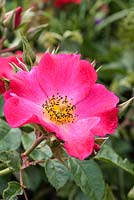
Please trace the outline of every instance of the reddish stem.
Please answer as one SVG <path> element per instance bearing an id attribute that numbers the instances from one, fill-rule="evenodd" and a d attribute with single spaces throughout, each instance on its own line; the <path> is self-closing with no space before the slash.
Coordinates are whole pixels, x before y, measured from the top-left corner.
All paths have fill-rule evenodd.
<path id="1" fill-rule="evenodd" d="M 22 155 L 22 159 L 24 156 L 24 158 L 28 156 L 36 147 L 37 146 L 43 141 L 45 137 L 44 138 L 44 134 L 40 135 L 42 136 L 38 136 L 34 143 L 32 144 L 30 148 L 25 151 Z"/>
<path id="2" fill-rule="evenodd" d="M 0 50 L 0 53 L 5 53 L 9 52 L 14 51 L 18 48 L 17 47 L 13 47 L 11 48 L 7 48 Z"/>
<path id="3" fill-rule="evenodd" d="M 27 195 L 25 191 L 25 186 L 23 182 L 23 178 L 22 174 L 23 170 L 24 169 L 28 167 L 29 167 L 29 166 L 34 164 L 34 165 L 41 162 L 42 161 L 35 161 L 29 162 L 28 157 L 31 152 L 45 139 L 44 134 L 38 134 L 40 133 L 36 134 L 36 139 L 34 143 L 32 144 L 30 148 L 25 151 L 25 152 L 21 154 L 22 160 L 22 165 L 20 169 L 20 185 L 23 190 L 24 194 L 25 200 L 29 200 L 28 199 Z"/>

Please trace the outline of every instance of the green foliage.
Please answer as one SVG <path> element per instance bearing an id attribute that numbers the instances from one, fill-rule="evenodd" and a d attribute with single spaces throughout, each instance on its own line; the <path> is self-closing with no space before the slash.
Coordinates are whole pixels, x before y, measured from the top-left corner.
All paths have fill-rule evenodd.
<path id="1" fill-rule="evenodd" d="M 131 9 L 129 13 L 127 14 L 126 18 L 123 18 L 120 23 L 119 32 L 118 31 L 119 36 L 121 39 L 123 43 L 124 44 L 128 46 L 128 45 L 134 47 L 134 39 L 133 35 L 134 31 L 134 9 Z"/>
<path id="2" fill-rule="evenodd" d="M 23 57 L 24 61 L 27 65 L 27 70 L 29 70 L 30 71 L 32 66 L 33 66 L 34 63 L 36 59 L 35 54 L 32 49 L 29 43 L 28 42 L 27 38 L 26 37 L 22 35 L 21 37 L 22 41 L 23 49 Z"/>
<path id="3" fill-rule="evenodd" d="M 98 82 L 104 84 L 110 89 L 117 94 L 120 100 L 119 109 L 119 126 L 114 136 L 111 136 L 105 144 L 101 145 L 101 150 L 95 155 L 89 159 L 82 161 L 68 157 L 65 152 L 62 156 L 62 150 L 56 145 L 51 137 L 49 142 L 43 141 L 31 152 L 29 156 L 21 157 L 21 153 L 29 149 L 36 139 L 32 124 L 21 127 L 21 129 L 9 127 L 4 118 L 3 107 L 4 100 L 3 95 L 0 95 L 0 189 L 0 198 L 7 200 L 14 200 L 18 199 L 18 195 L 22 195 L 23 191 L 19 184 L 19 171 L 23 164 L 24 169 L 22 169 L 23 178 L 23 182 L 26 187 L 26 193 L 28 193 L 28 199 L 75 200 L 130 200 L 134 199 L 134 159 L 133 155 L 134 149 L 134 105 L 133 101 L 134 75 L 134 10 L 133 8 L 134 4 L 132 0 L 82 0 L 81 5 L 68 5 L 59 9 L 54 7 L 51 1 L 35 0 L 31 2 L 27 0 L 6 1 L 0 0 L 0 56 L 13 55 L 16 50 L 24 50 L 23 57 L 27 64 L 25 70 L 30 70 L 32 66 L 37 64 L 40 59 L 39 54 L 48 50 L 53 51 L 73 53 L 76 52 L 80 53 L 82 58 L 90 59 L 90 61 L 96 60 L 96 64 L 95 68 L 98 69 Z M 9 30 L 3 23 L 3 17 L 7 11 L 13 9 L 18 6 L 23 6 L 22 21 L 17 30 Z M 34 59 L 37 52 L 37 60 Z M 34 5 L 32 10 L 30 5 Z M 21 39 L 20 33 L 23 35 Z"/>
<path id="4" fill-rule="evenodd" d="M 9 179 L 4 177 L 5 176 L 1 177 L 0 178 L 0 195 L 2 195 L 4 189 L 8 187 L 7 186 Z"/>
<path id="5" fill-rule="evenodd" d="M 44 161 L 52 157 L 52 152 L 50 148 L 46 143 L 44 140 L 36 149 L 34 149 L 30 155 L 30 157 L 34 160 L 44 160 Z M 22 135 L 22 143 L 24 147 L 25 150 L 29 148 L 32 144 L 35 141 L 36 137 L 34 133 L 35 132 L 32 132 L 28 134 L 26 133 Z"/>
<path id="6" fill-rule="evenodd" d="M 125 170 L 133 175 L 134 175 L 134 164 L 130 163 L 126 158 L 123 160 L 109 145 L 105 144 L 104 144 L 101 149 L 95 157 L 96 159 L 106 161 L 111 163 L 119 167 L 124 170 Z"/>
<path id="7" fill-rule="evenodd" d="M 18 182 L 13 181 L 8 183 L 8 188 L 4 190 L 3 195 L 4 200 L 17 200 L 18 198 L 17 197 L 18 195 L 22 195 L 23 193 L 23 191 Z"/>
<path id="8" fill-rule="evenodd" d="M 111 15 L 104 20 L 100 25 L 98 25 L 96 29 L 98 30 L 96 31 L 99 31 L 104 28 L 108 26 L 110 24 L 117 20 L 119 20 L 123 18 L 128 15 L 129 11 L 130 10 L 125 10 L 121 11 L 112 15 Z"/>
<path id="9" fill-rule="evenodd" d="M 0 140 L 2 140 L 4 136 L 5 137 L 7 135 L 10 130 L 10 128 L 7 123 L 3 120 L 0 120 Z"/>
<path id="10" fill-rule="evenodd" d="M 0 116 L 4 115 L 3 114 L 3 96 L 0 95 Z"/>
<path id="11" fill-rule="evenodd" d="M 0 120 L 0 151 L 13 150 L 19 149 L 17 148 L 20 146 L 21 140 L 21 133 L 20 129 L 14 129 L 12 128 L 11 130 L 7 123 L 3 120 Z"/>
<path id="12" fill-rule="evenodd" d="M 72 158 L 70 158 L 68 163 L 69 169 L 71 172 L 74 179 L 74 180 L 79 187 L 80 185 L 81 190 L 87 195 L 88 199 L 97 200 L 102 200 L 104 195 L 105 186 L 102 174 L 100 169 L 96 163 L 95 162 L 95 161 L 90 160 L 80 161 L 76 159 Z"/>
<path id="13" fill-rule="evenodd" d="M 0 151 L 0 162 L 2 162 L 6 166 L 10 168 L 15 171 L 18 171 L 20 169 L 21 163 L 20 157 L 19 153 L 18 153 L 15 151 L 2 151 L 4 152 Z"/>
<path id="14" fill-rule="evenodd" d="M 36 167 L 34 166 L 30 166 L 30 167 L 25 169 L 23 172 L 23 180 L 24 184 L 26 187 L 27 188 L 33 191 L 35 191 L 39 186 L 42 180 L 42 174 L 40 170 Z"/>
<path id="15" fill-rule="evenodd" d="M 69 178 L 69 173 L 64 165 L 57 160 L 55 159 L 53 160 L 49 160 L 46 162 L 44 168 L 45 166 L 45 169 L 46 175 L 49 181 L 52 185 L 54 187 L 58 190 L 59 189 L 65 185 Z"/>
<path id="16" fill-rule="evenodd" d="M 105 195 L 103 200 L 115 200 L 115 198 L 110 187 L 107 185 L 105 191 Z"/>

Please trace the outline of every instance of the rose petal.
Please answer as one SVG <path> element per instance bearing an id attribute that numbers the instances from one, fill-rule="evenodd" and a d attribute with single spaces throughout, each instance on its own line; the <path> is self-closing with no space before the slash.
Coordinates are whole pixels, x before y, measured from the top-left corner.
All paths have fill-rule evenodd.
<path id="1" fill-rule="evenodd" d="M 80 55 L 68 54 L 50 55 L 49 53 L 45 53 L 39 64 L 38 77 L 41 86 L 43 87 L 41 88 L 48 92 L 47 93 L 49 97 L 58 93 L 62 96 L 68 96 L 68 98 L 73 99 L 74 104 L 84 98 L 88 93 L 91 86 L 95 83 L 97 76 L 95 71 L 91 65 L 91 64 L 85 61 L 80 61 Z"/>
<path id="2" fill-rule="evenodd" d="M 112 134 L 114 133 L 116 128 L 117 128 L 118 122 L 118 110 L 119 109 L 115 108 L 111 110 L 100 114 L 97 116 L 100 117 L 100 121 L 92 130 L 92 131 L 95 135 L 103 137 L 104 136 L 107 134 Z"/>
<path id="3" fill-rule="evenodd" d="M 42 105 L 45 101 L 47 97 L 45 93 L 41 88 L 38 81 L 37 76 L 36 70 L 37 72 L 36 66 L 35 68 L 31 68 L 33 69 L 29 72 L 23 71 L 21 71 L 14 75 L 10 84 L 10 93 L 15 93 L 17 96 L 25 98 L 28 100 L 29 100 L 40 105 Z"/>
<path id="4" fill-rule="evenodd" d="M 90 91 L 87 97 L 76 105 L 76 113 L 80 119 L 82 118 L 86 118 L 94 116 L 98 116 L 98 114 L 106 112 L 116 107 L 119 100 L 117 96 L 115 96 L 113 92 L 111 92 L 105 88 L 106 87 L 100 84 L 95 84 Z"/>
<path id="5" fill-rule="evenodd" d="M 15 97 L 11 97 L 5 102 L 4 109 L 4 113 L 8 122 L 11 127 L 19 127 L 25 124 L 31 123 L 40 124 L 44 126 L 47 130 L 51 131 L 55 131 L 55 129 L 54 125 L 50 124 L 52 123 L 50 122 L 47 123 L 42 111 L 42 107 L 26 99 L 17 97 L 18 96 L 13 96 Z"/>
<path id="6" fill-rule="evenodd" d="M 94 146 L 94 136 L 92 132 L 90 130 L 99 122 L 99 118 L 98 118 L 94 117 L 96 118 L 91 118 L 80 120 L 67 126 L 65 126 L 59 127 L 59 131 L 60 132 L 56 133 L 57 137 L 58 137 L 64 141 L 65 141 L 65 147 L 67 151 L 70 155 L 78 158 L 82 160 L 91 154 Z"/>
<path id="7" fill-rule="evenodd" d="M 4 78 L 2 77 L 7 78 L 9 78 L 10 79 L 13 73 L 13 69 L 12 68 L 9 64 L 12 58 L 13 57 L 0 57 L 0 78 Z"/>

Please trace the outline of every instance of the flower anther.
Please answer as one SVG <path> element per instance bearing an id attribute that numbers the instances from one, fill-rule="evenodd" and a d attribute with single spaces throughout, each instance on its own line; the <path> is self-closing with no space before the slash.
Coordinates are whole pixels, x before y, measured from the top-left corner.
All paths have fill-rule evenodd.
<path id="1" fill-rule="evenodd" d="M 71 123 L 71 122 L 73 123 L 76 117 L 75 113 L 74 115 L 75 107 L 76 106 L 72 105 L 72 104 L 69 100 L 67 96 L 60 96 L 57 92 L 57 95 L 53 95 L 52 97 L 47 99 L 45 103 L 42 105 L 43 109 L 43 114 L 48 116 L 50 119 L 52 121 L 60 125 L 61 124 L 67 123 Z"/>

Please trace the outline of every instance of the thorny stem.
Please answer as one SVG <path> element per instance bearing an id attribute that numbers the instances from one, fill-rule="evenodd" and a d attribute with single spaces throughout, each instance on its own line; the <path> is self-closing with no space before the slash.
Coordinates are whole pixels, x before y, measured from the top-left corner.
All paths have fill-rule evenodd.
<path id="1" fill-rule="evenodd" d="M 25 199 L 26 200 L 28 200 L 28 197 L 24 189 L 23 190 L 24 195 Z"/>
<path id="2" fill-rule="evenodd" d="M 20 170 L 20 185 L 22 189 L 24 194 L 25 200 L 28 200 L 27 193 L 26 195 L 25 187 L 23 183 L 22 170 L 21 168 Z"/>
<path id="3" fill-rule="evenodd" d="M 0 50 L 0 53 L 5 53 L 14 51 L 18 48 L 17 47 L 13 47 L 11 48 L 7 48 Z"/>
<path id="4" fill-rule="evenodd" d="M 41 161 L 36 161 L 30 162 L 28 161 L 28 157 L 31 152 L 45 139 L 45 137 L 44 133 L 42 133 L 36 132 L 36 138 L 35 142 L 31 145 L 29 149 L 28 149 L 23 153 L 21 154 L 22 160 L 22 165 L 20 169 L 20 185 L 23 190 L 24 195 L 25 199 L 25 200 L 29 200 L 28 199 L 25 189 L 25 186 L 23 182 L 23 178 L 22 173 L 23 169 L 25 169 L 25 168 L 30 166 L 31 165 L 39 163 Z"/>
<path id="5" fill-rule="evenodd" d="M 4 35 L 1 39 L 0 37 L 0 51 L 2 49 L 4 40 L 5 40 L 5 39 Z"/>
<path id="6" fill-rule="evenodd" d="M 32 144 L 30 148 L 25 151 L 22 155 L 22 159 L 23 157 L 27 157 L 39 144 L 44 140 L 44 134 L 40 135 L 42 136 L 37 137 L 37 138 L 33 144 Z"/>

